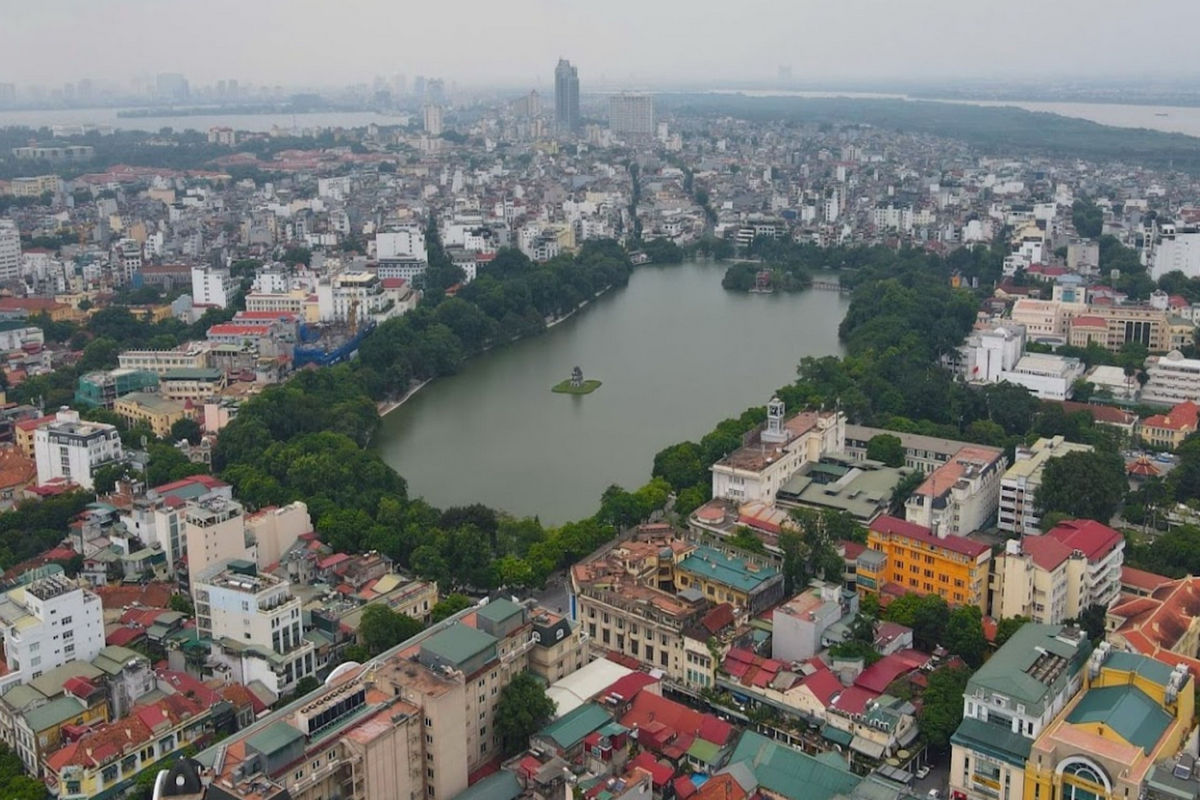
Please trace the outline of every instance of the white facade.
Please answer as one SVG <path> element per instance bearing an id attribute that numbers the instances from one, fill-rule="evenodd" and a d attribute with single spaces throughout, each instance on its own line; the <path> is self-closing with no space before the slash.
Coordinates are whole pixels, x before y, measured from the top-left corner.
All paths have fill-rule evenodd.
<path id="1" fill-rule="evenodd" d="M 97 467 L 121 460 L 124 454 L 119 434 L 115 426 L 104 423 L 81 421 L 77 410 L 63 409 L 56 414 L 56 419 L 41 426 L 34 432 L 34 448 L 39 484 L 45 484 L 55 479 L 66 479 L 85 489 L 93 489 L 93 473 Z"/>
<path id="2" fill-rule="evenodd" d="M 396 311 L 395 307 L 388 308 L 389 296 L 383 290 L 380 275 L 368 272 L 344 272 L 330 279 L 321 279 L 316 288 L 319 317 L 322 322 L 349 322 L 353 311 L 360 325 L 374 318 L 381 321 Z"/>
<path id="3" fill-rule="evenodd" d="M 1025 327 L 1018 324 L 1000 324 L 992 329 L 977 331 L 969 335 L 964 345 L 959 350 L 962 376 L 967 382 L 992 383 L 1001 381 L 1001 373 L 1014 369 L 1021 357 L 1025 343 Z"/>
<path id="4" fill-rule="evenodd" d="M 126 238 L 118 241 L 114 248 L 112 270 L 114 281 L 119 284 L 125 284 L 131 282 L 134 276 L 140 272 L 143 260 L 142 246 L 136 239 Z"/>
<path id="5" fill-rule="evenodd" d="M 652 137 L 655 132 L 654 104 L 652 95 L 636 94 L 621 94 L 609 98 L 609 127 L 614 134 L 631 136 Z"/>
<path id="6" fill-rule="evenodd" d="M 210 496 L 188 503 L 185 513 L 185 533 L 189 584 L 195 597 L 196 582 L 218 571 L 231 561 L 238 559 L 255 560 L 253 549 L 247 546 L 244 510 L 240 503 L 220 496 Z"/>
<path id="7" fill-rule="evenodd" d="M 5 219 L 0 219 L 0 282 L 7 282 L 19 280 L 21 274 L 22 258 L 19 230 L 13 221 Z"/>
<path id="8" fill-rule="evenodd" d="M 418 226 L 406 226 L 375 234 L 376 258 L 381 259 L 414 259 L 424 262 L 428 261 L 424 232 Z"/>
<path id="9" fill-rule="evenodd" d="M 431 136 L 439 136 L 442 134 L 444 125 L 444 112 L 441 106 L 431 104 L 424 107 L 424 129 L 427 134 Z"/>
<path id="10" fill-rule="evenodd" d="M 1174 350 L 1164 356 L 1148 359 L 1148 366 L 1146 370 L 1148 381 L 1142 389 L 1142 401 L 1149 404 L 1175 405 L 1182 402 L 1200 400 L 1200 359 L 1185 358 L 1179 351 Z"/>
<path id="11" fill-rule="evenodd" d="M 158 546 L 164 551 L 167 561 L 167 570 L 174 576 L 176 563 L 187 551 L 186 522 L 186 507 L 167 502 L 152 489 L 145 496 L 135 498 L 130 508 L 121 513 L 121 520 L 130 532 L 148 546 Z M 232 487 L 226 485 L 214 486 L 194 499 L 201 502 L 213 497 L 232 501 Z"/>
<path id="12" fill-rule="evenodd" d="M 222 309 L 227 308 L 234 290 L 234 282 L 228 270 L 206 267 L 194 266 L 191 270 L 193 304 L 201 306 L 214 306 Z"/>
<path id="13" fill-rule="evenodd" d="M 239 680 L 261 679 L 275 693 L 281 695 L 290 691 L 298 680 L 314 673 L 314 645 L 304 638 L 300 599 L 291 593 L 288 581 L 269 575 L 249 573 L 225 569 L 194 585 L 193 592 L 196 602 L 197 631 L 214 642 L 214 655 L 237 673 Z M 236 643 L 237 647 L 226 647 L 225 642 Z"/>
<path id="14" fill-rule="evenodd" d="M 1002 476 L 998 509 L 998 526 L 1000 530 L 1021 534 L 1040 534 L 1040 517 L 1035 506 L 1036 493 L 1041 484 L 1043 470 L 1047 461 L 1071 452 L 1091 452 L 1093 446 L 1065 441 L 1061 435 L 1048 439 L 1040 439 L 1031 447 L 1017 447 L 1014 452 L 1014 463 Z"/>
<path id="15" fill-rule="evenodd" d="M 1155 280 L 1172 271 L 1181 271 L 1189 278 L 1200 277 L 1200 232 L 1190 232 L 1186 233 L 1177 233 L 1163 238 L 1156 247 L 1151 267 L 1151 277 Z"/>
<path id="16" fill-rule="evenodd" d="M 27 586 L 12 590 L 0 599 L 0 626 L 4 639 L 5 660 L 10 671 L 0 678 L 0 693 L 19 683 L 26 683 L 45 672 L 72 661 L 94 659 L 106 644 L 101 604 L 98 595 L 82 589 L 61 574 L 32 582 Z"/>
<path id="17" fill-rule="evenodd" d="M 1082 377 L 1085 367 L 1081 359 L 1037 353 L 1024 355 L 1012 369 L 1001 371 L 999 379 L 1025 387 L 1041 399 L 1058 400 L 1066 400 L 1072 396 L 1074 382 Z"/>

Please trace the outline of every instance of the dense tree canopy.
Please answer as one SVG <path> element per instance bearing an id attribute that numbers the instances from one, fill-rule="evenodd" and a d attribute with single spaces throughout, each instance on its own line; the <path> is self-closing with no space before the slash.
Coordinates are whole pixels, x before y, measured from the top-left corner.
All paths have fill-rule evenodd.
<path id="1" fill-rule="evenodd" d="M 1037 492 L 1035 503 L 1043 518 L 1054 512 L 1071 517 L 1092 519 L 1107 523 L 1116 512 L 1126 489 L 1124 465 L 1119 455 L 1113 452 L 1098 450 L 1093 452 L 1072 452 L 1049 460 L 1043 471 L 1042 483 Z"/>
<path id="2" fill-rule="evenodd" d="M 502 691 L 494 713 L 494 727 L 501 740 L 502 751 L 506 757 L 517 754 L 528 746 L 529 738 L 550 720 L 555 712 L 556 702 L 546 695 L 544 684 L 528 671 L 523 671 L 515 676 Z"/>

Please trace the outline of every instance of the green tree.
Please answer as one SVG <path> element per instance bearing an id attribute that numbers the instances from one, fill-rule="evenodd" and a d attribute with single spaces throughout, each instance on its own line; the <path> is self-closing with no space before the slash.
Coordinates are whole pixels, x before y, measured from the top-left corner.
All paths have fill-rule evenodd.
<path id="1" fill-rule="evenodd" d="M 976 606 L 964 605 L 950 611 L 946 625 L 943 644 L 950 653 L 958 655 L 972 668 L 977 668 L 982 664 L 987 648 L 987 642 L 983 630 L 981 610 Z"/>
<path id="2" fill-rule="evenodd" d="M 1072 221 L 1077 233 L 1081 236 L 1093 239 L 1100 237 L 1103 227 L 1103 212 L 1096 204 L 1086 199 L 1077 199 L 1072 206 Z"/>
<path id="3" fill-rule="evenodd" d="M 185 594 L 179 593 L 171 594 L 168 604 L 169 609 L 182 613 L 190 617 L 194 616 L 194 607 L 189 597 Z"/>
<path id="4" fill-rule="evenodd" d="M 889 507 L 892 514 L 902 514 L 903 510 L 908 499 L 924 481 L 926 476 L 919 470 L 915 470 L 902 478 L 893 489 L 890 500 Z"/>
<path id="5" fill-rule="evenodd" d="M 358 638 L 373 657 L 418 634 L 424 627 L 420 622 L 408 616 L 395 611 L 383 604 L 371 604 L 366 607 L 362 614 L 358 630 Z"/>
<path id="6" fill-rule="evenodd" d="M 0 796 L 8 800 L 44 800 L 48 796 L 45 784 L 25 774 L 22 762 L 17 755 L 5 745 L 0 745 Z"/>
<path id="7" fill-rule="evenodd" d="M 528 746 L 529 738 L 553 718 L 557 703 L 547 696 L 544 684 L 530 672 L 524 671 L 515 676 L 502 691 L 494 713 L 494 729 L 501 739 L 502 751 L 505 757 L 516 755 Z"/>
<path id="8" fill-rule="evenodd" d="M 199 444 L 203 432 L 200 425 L 196 420 L 187 417 L 183 417 L 172 424 L 170 432 L 170 439 L 174 442 L 185 440 L 194 445 Z"/>
<path id="9" fill-rule="evenodd" d="M 879 461 L 890 467 L 902 467 L 905 463 L 905 450 L 900 438 L 892 434 L 879 434 L 871 438 L 867 445 L 866 458 Z"/>
<path id="10" fill-rule="evenodd" d="M 1100 604 L 1091 604 L 1085 608 L 1076 621 L 1084 630 L 1091 641 L 1095 644 L 1104 638 L 1106 626 L 1107 608 Z"/>
<path id="11" fill-rule="evenodd" d="M 1127 487 L 1123 462 L 1118 454 L 1105 451 L 1073 452 L 1049 460 L 1044 468 L 1042 481 L 1035 498 L 1036 507 L 1043 516 L 1051 512 L 1058 512 L 1074 518 L 1085 518 L 1107 523 L 1116 512 Z"/>
<path id="12" fill-rule="evenodd" d="M 765 546 L 760 538 L 747 526 L 743 526 L 738 527 L 733 535 L 729 537 L 728 543 L 733 546 L 749 552 L 761 554 L 766 552 Z"/>
<path id="13" fill-rule="evenodd" d="M 922 706 L 918 714 L 919 727 L 930 748 L 940 754 L 948 750 L 951 736 L 962 721 L 963 695 L 972 672 L 964 668 L 941 668 L 928 675 L 928 684 L 922 699 Z"/>
<path id="14" fill-rule="evenodd" d="M 950 615 L 948 604 L 939 596 L 934 594 L 920 595 L 910 592 L 896 599 L 885 608 L 882 613 L 884 619 L 913 629 L 914 642 L 918 648 L 931 651 L 943 642 Z"/>
<path id="15" fill-rule="evenodd" d="M 457 613 L 474 605 L 474 601 L 466 595 L 455 593 L 451 593 L 440 600 L 434 605 L 431 611 L 431 621 L 437 623 Z"/>

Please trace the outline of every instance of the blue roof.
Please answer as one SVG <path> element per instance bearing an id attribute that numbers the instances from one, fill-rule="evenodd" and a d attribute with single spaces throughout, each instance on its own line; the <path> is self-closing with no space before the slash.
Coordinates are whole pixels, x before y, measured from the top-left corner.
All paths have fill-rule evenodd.
<path id="1" fill-rule="evenodd" d="M 746 559 L 726 555 L 720 551 L 706 546 L 700 546 L 679 564 L 679 568 L 721 584 L 749 593 L 778 574 L 778 570 L 770 566 L 755 566 Z"/>

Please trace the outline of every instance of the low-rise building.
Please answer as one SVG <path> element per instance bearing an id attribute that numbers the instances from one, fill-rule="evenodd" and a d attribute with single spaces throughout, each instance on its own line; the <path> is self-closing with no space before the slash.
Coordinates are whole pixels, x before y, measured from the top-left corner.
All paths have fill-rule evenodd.
<path id="1" fill-rule="evenodd" d="M 132 427 L 143 423 L 159 438 L 170 439 L 172 425 L 187 416 L 187 410 L 183 402 L 169 399 L 157 393 L 133 392 L 114 400 L 113 411 Z"/>
<path id="2" fill-rule="evenodd" d="M 90 372 L 79 377 L 74 399 L 76 404 L 85 407 L 96 407 L 111 409 L 116 399 L 132 392 L 152 391 L 159 386 L 159 376 L 149 371 L 126 369 Z"/>
<path id="3" fill-rule="evenodd" d="M 798 594 L 772 611 L 772 638 L 771 657 L 788 663 L 809 660 L 827 646 L 824 640 L 825 631 L 844 617 L 853 615 L 858 609 L 857 597 L 835 584 L 821 583 Z"/>
<path id="4" fill-rule="evenodd" d="M 856 582 L 859 593 L 877 595 L 883 603 L 904 593 L 937 594 L 952 605 L 973 605 L 987 611 L 987 592 L 991 550 L 986 544 L 955 535 L 937 536 L 928 528 L 889 516 L 883 516 L 872 522 L 868 529 L 868 548 L 858 557 L 856 565 Z"/>
<path id="5" fill-rule="evenodd" d="M 1163 582 L 1144 596 L 1126 599 L 1110 608 L 1106 620 L 1106 637 L 1114 646 L 1152 657 L 1172 667 L 1178 664 L 1185 664 L 1195 676 L 1200 677 L 1200 577 L 1185 578 Z"/>
<path id="6" fill-rule="evenodd" d="M 775 397 L 768 404 L 768 417 L 764 426 L 749 435 L 744 445 L 712 465 L 713 497 L 738 502 L 759 501 L 772 503 L 779 489 L 804 463 L 817 461 L 824 455 L 841 452 L 845 436 L 845 416 L 839 412 L 822 412 L 806 411 L 786 418 L 784 403 Z"/>
<path id="7" fill-rule="evenodd" d="M 974 800 L 1025 800 L 1025 772 L 1035 741 L 1066 707 L 1083 685 L 1085 667 L 1093 648 L 1081 629 L 1027 622 L 969 679 L 964 696 L 963 720 L 951 738 L 952 751 L 949 784 L 951 796 Z"/>
<path id="8" fill-rule="evenodd" d="M 169 370 L 163 373 L 159 382 L 161 395 L 171 400 L 182 401 L 190 400 L 197 404 L 220 393 L 227 385 L 226 375 L 221 369 L 201 368 Z"/>
<path id="9" fill-rule="evenodd" d="M 190 369 L 205 368 L 209 366 L 209 350 L 206 346 L 189 344 L 178 349 L 162 350 L 128 350 L 117 355 L 120 368 L 151 371 L 160 376 L 173 369 Z"/>
<path id="10" fill-rule="evenodd" d="M 1083 688 L 1051 725 L 1044 729 L 1033 744 L 1025 770 L 1024 796 L 1029 798 L 1144 797 L 1149 773 L 1157 761 L 1176 755 L 1184 745 L 1194 722 L 1194 680 L 1185 667 L 1172 668 L 1145 656 L 1113 651 L 1107 643 L 1101 643 L 1090 657 Z"/>
<path id="11" fill-rule="evenodd" d="M 1061 435 L 1050 438 L 1040 438 L 1030 447 L 1018 446 L 1014 453 L 1014 463 L 1004 474 L 1001 481 L 997 524 L 1000 530 L 1018 534 L 1036 534 L 1040 532 L 1040 515 L 1035 504 L 1036 493 L 1042 482 L 1043 469 L 1048 461 L 1072 452 L 1091 452 L 1094 448 L 1090 445 L 1068 442 Z"/>
<path id="12" fill-rule="evenodd" d="M 1067 400 L 1072 396 L 1074 383 L 1081 378 L 1086 368 L 1080 359 L 1049 354 L 1037 353 L 1024 355 L 1011 369 L 1000 372 L 999 379 L 1024 387 L 1041 399 L 1052 400 Z"/>
<path id="13" fill-rule="evenodd" d="M 1005 550 L 994 557 L 991 615 L 996 618 L 1024 616 L 1040 623 L 1053 624 L 1080 617 L 1090 605 L 1099 605 L 1107 609 L 1120 595 L 1124 545 L 1124 538 L 1119 532 L 1093 520 L 1077 520 L 1062 523 L 1043 535 L 1007 540 Z"/>
<path id="14" fill-rule="evenodd" d="M 1186 358 L 1179 350 L 1172 350 L 1165 355 L 1158 357 L 1153 356 L 1147 359 L 1146 368 L 1147 382 L 1142 388 L 1141 399 L 1144 403 L 1158 405 L 1173 405 L 1190 401 L 1200 401 L 1200 359 Z"/>

